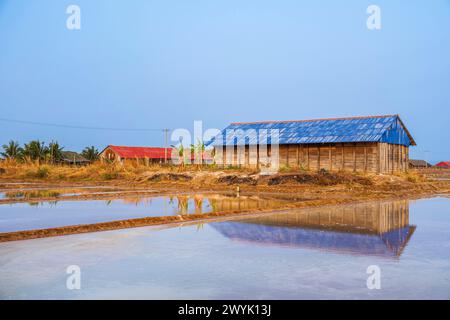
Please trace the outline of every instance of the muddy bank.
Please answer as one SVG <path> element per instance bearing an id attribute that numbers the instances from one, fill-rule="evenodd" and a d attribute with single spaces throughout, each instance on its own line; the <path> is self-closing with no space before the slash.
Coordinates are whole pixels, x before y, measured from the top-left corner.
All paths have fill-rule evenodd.
<path id="1" fill-rule="evenodd" d="M 257 173 L 220 171 L 200 171 L 168 172 L 158 172 L 146 171 L 134 178 L 103 181 L 49 181 L 49 179 L 39 180 L 26 180 L 0 179 L 0 193 L 4 192 L 0 199 L 0 203 L 52 201 L 102 199 L 108 199 L 145 196 L 153 196 L 194 192 L 199 193 L 215 192 L 234 193 L 238 192 L 248 195 L 273 195 L 293 201 L 297 198 L 316 199 L 335 199 L 350 198 L 356 200 L 373 200 L 396 197 L 408 197 L 450 193 L 450 180 L 431 180 L 422 175 L 415 173 L 411 173 L 399 175 L 375 175 L 355 174 L 340 172 L 311 172 L 305 171 L 281 173 L 272 175 L 262 175 Z M 7 196 L 16 194 L 19 196 Z"/>
<path id="2" fill-rule="evenodd" d="M 412 192 L 416 190 L 431 189 L 447 191 L 450 187 L 450 181 L 431 179 L 417 172 L 412 172 L 395 175 L 383 175 L 341 172 L 331 172 L 324 170 L 316 172 L 302 170 L 285 172 L 271 175 L 266 175 L 255 172 L 249 172 L 237 170 L 187 170 L 178 172 L 174 170 L 162 169 L 158 171 L 148 170 L 126 176 L 118 175 L 113 179 L 80 179 L 68 176 L 61 178 L 57 176 L 50 175 L 44 178 L 24 179 L 19 179 L 14 176 L 4 175 L 0 176 L 0 190 L 31 188 L 107 188 L 129 190 L 145 190 L 149 188 L 156 190 L 168 189 L 193 190 L 231 190 L 237 187 L 244 188 L 255 191 L 268 189 L 274 192 L 295 192 L 303 190 L 319 188 L 325 190 L 331 188 L 345 189 L 349 191 L 366 189 L 376 191 L 407 190 Z"/>

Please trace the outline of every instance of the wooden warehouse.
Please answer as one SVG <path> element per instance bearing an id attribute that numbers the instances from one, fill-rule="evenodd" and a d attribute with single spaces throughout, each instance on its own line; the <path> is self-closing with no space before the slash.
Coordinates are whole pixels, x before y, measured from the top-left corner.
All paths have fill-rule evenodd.
<path id="1" fill-rule="evenodd" d="M 277 170 L 284 167 L 302 168 L 309 170 L 316 170 L 325 169 L 331 171 L 335 170 L 375 172 L 380 173 L 390 173 L 408 170 L 409 162 L 409 147 L 416 144 L 408 130 L 398 115 L 337 118 L 309 120 L 233 123 L 226 128 L 208 143 L 214 146 L 217 164 L 227 166 L 243 166 L 260 168 L 269 167 Z"/>

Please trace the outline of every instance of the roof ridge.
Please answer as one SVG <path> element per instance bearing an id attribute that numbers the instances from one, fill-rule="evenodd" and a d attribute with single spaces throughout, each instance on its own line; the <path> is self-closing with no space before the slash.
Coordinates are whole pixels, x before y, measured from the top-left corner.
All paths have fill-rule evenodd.
<path id="1" fill-rule="evenodd" d="M 320 121 L 331 120 L 329 121 L 338 120 L 349 120 L 356 119 L 377 118 L 399 117 L 399 115 L 398 114 L 392 114 L 388 115 L 383 115 L 361 116 L 345 117 L 323 118 L 312 119 L 298 120 L 276 120 L 270 121 L 272 120 L 265 121 L 243 122 L 234 122 L 230 123 L 233 125 L 252 124 L 276 123 L 282 123 L 303 122 L 309 122 Z"/>

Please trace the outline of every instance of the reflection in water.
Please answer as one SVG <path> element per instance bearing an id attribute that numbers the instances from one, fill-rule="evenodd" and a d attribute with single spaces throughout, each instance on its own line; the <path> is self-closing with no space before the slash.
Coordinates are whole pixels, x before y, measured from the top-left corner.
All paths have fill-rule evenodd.
<path id="1" fill-rule="evenodd" d="M 215 212 L 253 210 L 273 208 L 277 208 L 286 203 L 285 200 L 270 198 L 262 198 L 255 196 L 242 196 L 218 194 L 197 194 L 161 196 L 156 197 L 141 195 L 131 195 L 126 197 L 120 196 L 114 196 L 114 192 L 123 194 L 130 193 L 148 192 L 148 190 L 124 190 L 118 189 L 114 191 L 101 191 L 101 189 L 65 188 L 67 189 L 32 189 L 14 190 L 6 192 L 0 192 L 0 200 L 16 200 L 21 202 L 25 201 L 33 207 L 40 206 L 46 207 L 51 203 L 55 205 L 62 201 L 72 201 L 77 199 L 64 199 L 66 197 L 70 197 L 87 195 L 96 196 L 107 196 L 111 193 L 111 198 L 107 198 L 103 200 L 106 206 L 119 203 L 139 206 L 150 207 L 155 206 L 159 208 L 162 203 L 163 210 L 160 216 L 172 215 L 199 214 Z M 84 201 L 85 204 L 95 200 L 88 200 L 78 199 L 80 201 Z M 52 201 L 44 200 L 39 200 L 47 198 L 58 198 Z"/>
<path id="2" fill-rule="evenodd" d="M 245 211 L 251 210 L 279 208 L 286 204 L 288 201 L 270 198 L 262 198 L 255 196 L 241 196 L 218 194 L 197 194 L 193 195 L 185 195 L 154 197 L 129 197 L 119 200 L 108 200 L 104 203 L 110 205 L 114 202 L 120 201 L 124 204 L 128 204 L 137 206 L 142 204 L 144 207 L 161 206 L 161 204 L 157 205 L 154 201 L 162 201 L 163 206 L 161 216 L 165 216 L 173 214 L 177 215 L 196 214 L 202 214 L 214 212 Z"/>
<path id="3" fill-rule="evenodd" d="M 279 214 L 268 215 L 231 222 L 214 223 L 210 224 L 223 235 L 233 240 L 256 243 L 263 245 L 277 245 L 304 248 L 310 248 L 338 252 L 371 255 L 377 255 L 395 257 L 399 257 L 406 246 L 416 227 L 409 224 L 409 203 L 407 199 L 401 201 L 361 204 L 347 206 L 311 209 L 307 210 L 295 210 Z"/>
<path id="4" fill-rule="evenodd" d="M 263 209 L 278 208 L 287 203 L 286 201 L 275 199 L 267 199 L 254 196 L 236 196 L 216 194 L 211 194 L 205 195 L 197 194 L 193 196 L 189 195 L 170 197 L 169 204 L 176 204 L 177 208 L 176 214 L 201 214 L 213 212 L 245 211 L 252 210 Z"/>
<path id="5" fill-rule="evenodd" d="M 104 222 L 142 218 L 180 215 L 214 213 L 222 213 L 232 211 L 239 211 L 278 208 L 288 202 L 284 200 L 268 199 L 250 196 L 241 196 L 218 194 L 192 194 L 188 195 L 159 196 L 155 197 L 128 197 L 121 199 L 64 201 L 36 201 L 30 200 L 29 204 L 23 203 L 0 204 L 0 233 L 9 232 L 60 227 L 84 224 L 92 224 Z"/>
<path id="6" fill-rule="evenodd" d="M 0 299 L 223 299 L 414 299 L 450 299 L 450 214 L 450 198 L 432 198 L 412 202 L 408 211 L 408 202 L 392 204 L 348 206 L 344 208 L 297 211 L 293 214 L 261 217 L 233 223 L 249 227 L 233 228 L 231 222 L 223 222 L 231 237 L 252 242 L 243 244 L 230 240 L 217 231 L 221 223 L 216 223 L 214 229 L 209 223 L 168 228 L 149 227 L 82 234 L 35 240 L 0 243 Z M 365 242 L 382 243 L 386 251 L 391 251 L 381 239 L 389 239 L 388 246 L 395 246 L 393 240 L 408 246 L 399 259 L 370 255 L 371 249 L 360 244 L 358 250 L 347 244 L 337 248 L 327 241 L 331 238 L 321 238 L 322 234 L 347 235 L 361 236 L 352 245 L 366 237 L 376 239 Z M 82 290 L 67 290 L 65 269 L 75 263 L 83 269 Z M 367 277 L 366 270 L 369 265 L 379 265 L 382 271 L 382 290 L 369 290 L 366 285 Z M 411 239 L 386 234 L 410 227 L 410 223 L 418 226 Z M 295 230 L 316 232 L 317 238 L 308 242 L 296 235 Z M 341 254 L 343 248 L 360 254 Z M 285 249 L 284 245 L 308 249 Z M 285 239 L 292 229 L 293 239 Z"/>
<path id="7" fill-rule="evenodd" d="M 287 203 L 288 201 L 270 198 L 262 198 L 255 196 L 240 196 L 217 194 L 209 194 L 207 195 L 198 194 L 194 195 L 165 196 L 151 197 L 145 197 L 139 196 L 120 199 L 94 200 L 79 200 L 80 203 L 88 204 L 92 202 L 104 201 L 105 206 L 109 206 L 120 203 L 126 205 L 149 207 L 155 206 L 160 210 L 162 205 L 161 216 L 173 215 L 200 214 L 216 212 L 238 211 L 264 209 L 278 208 Z M 32 206 L 56 206 L 58 203 L 63 205 L 69 201 L 48 200 L 44 201 L 33 200 L 26 203 Z"/>

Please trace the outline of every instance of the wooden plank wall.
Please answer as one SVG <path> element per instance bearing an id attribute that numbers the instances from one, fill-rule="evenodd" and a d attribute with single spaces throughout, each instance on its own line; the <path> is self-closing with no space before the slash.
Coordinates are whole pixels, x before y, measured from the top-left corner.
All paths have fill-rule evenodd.
<path id="1" fill-rule="evenodd" d="M 313 144 L 301 145 L 295 144 L 279 146 L 279 168 L 285 167 L 298 168 L 315 171 L 322 169 L 330 171 L 371 172 L 386 173 L 392 173 L 400 171 L 406 171 L 408 168 L 409 154 L 409 148 L 404 146 L 381 143 L 339 143 L 335 144 Z M 251 147 L 255 149 L 251 153 L 248 146 L 245 147 L 235 148 L 233 154 L 227 156 L 225 148 L 223 151 L 223 166 L 244 166 L 258 168 L 264 167 L 266 162 L 266 157 L 263 153 L 262 147 Z M 271 151 L 269 146 L 267 153 L 270 159 Z M 216 159 L 216 164 L 222 164 L 222 161 Z"/>
<path id="2" fill-rule="evenodd" d="M 378 147 L 379 151 L 379 164 L 378 173 L 385 173 L 404 172 L 408 170 L 409 156 L 409 148 L 405 146 L 400 145 L 396 145 L 384 143 L 379 143 Z"/>
<path id="3" fill-rule="evenodd" d="M 296 167 L 314 171 L 322 169 L 333 171 L 343 170 L 348 171 L 363 171 L 376 172 L 378 163 L 377 158 L 378 149 L 376 143 L 357 143 L 353 144 L 339 144 L 295 145 L 280 145 L 280 167 Z"/>

